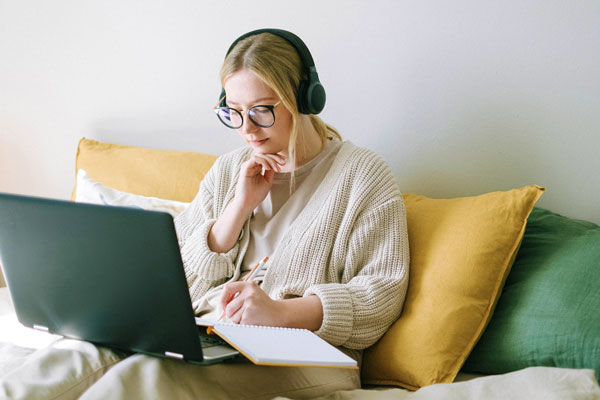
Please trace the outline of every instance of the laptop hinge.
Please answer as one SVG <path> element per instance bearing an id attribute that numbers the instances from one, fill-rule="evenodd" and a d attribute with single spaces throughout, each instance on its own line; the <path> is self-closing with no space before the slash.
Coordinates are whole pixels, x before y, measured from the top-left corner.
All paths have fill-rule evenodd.
<path id="1" fill-rule="evenodd" d="M 179 359 L 184 359 L 184 358 L 183 354 L 173 352 L 165 351 L 165 356 L 172 358 Z"/>
<path id="2" fill-rule="evenodd" d="M 45 332 L 49 332 L 49 328 L 45 326 L 34 324 L 33 325 L 33 329 Z"/>

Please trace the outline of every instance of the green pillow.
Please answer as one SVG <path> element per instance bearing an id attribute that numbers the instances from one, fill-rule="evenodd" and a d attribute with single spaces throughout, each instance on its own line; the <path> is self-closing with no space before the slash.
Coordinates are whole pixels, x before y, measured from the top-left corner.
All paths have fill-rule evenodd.
<path id="1" fill-rule="evenodd" d="M 571 368 L 587 368 L 595 370 L 596 378 L 600 381 L 600 226 L 589 222 L 568 218 L 536 206 L 530 214 L 521 246 L 490 323 L 464 365 L 463 371 L 487 373 L 503 373 L 533 366 L 551 366 Z"/>

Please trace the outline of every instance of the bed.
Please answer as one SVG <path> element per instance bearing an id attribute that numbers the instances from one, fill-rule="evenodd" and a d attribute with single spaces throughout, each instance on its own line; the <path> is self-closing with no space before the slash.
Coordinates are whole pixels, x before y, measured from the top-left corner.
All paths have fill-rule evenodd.
<path id="1" fill-rule="evenodd" d="M 600 227 L 589 222 L 574 220 L 535 206 L 545 189 L 535 185 L 525 187 L 457 199 L 433 199 L 415 194 L 405 194 L 411 251 L 410 286 L 402 316 L 374 346 L 366 350 L 362 370 L 363 389 L 331 392 L 324 399 L 507 399 L 600 399 L 600 312 L 600 293 Z M 201 179 L 217 157 L 200 153 L 149 149 L 98 142 L 83 138 L 78 145 L 73 200 L 105 204 L 131 205 L 177 214 L 195 195 Z M 76 387 L 66 386 L 46 394 L 48 398 L 76 398 L 94 385 L 94 357 L 110 357 L 109 353 L 90 349 L 85 342 L 69 341 L 21 326 L 16 319 L 7 288 L 0 289 L 0 383 L 35 354 L 59 343 L 68 348 L 70 353 L 90 362 L 89 379 Z M 186 390 L 174 386 L 171 398 L 188 398 Z M 9 393 L 0 391 L 0 397 L 19 398 L 18 387 Z M 144 387 L 151 388 L 156 384 L 148 373 Z"/>

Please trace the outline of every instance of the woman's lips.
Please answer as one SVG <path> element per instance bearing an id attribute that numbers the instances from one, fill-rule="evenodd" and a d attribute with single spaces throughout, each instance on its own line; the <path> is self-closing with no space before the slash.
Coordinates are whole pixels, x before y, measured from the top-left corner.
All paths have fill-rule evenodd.
<path id="1" fill-rule="evenodd" d="M 250 144 L 253 146 L 260 146 L 264 144 L 268 139 L 265 139 L 261 140 L 254 140 L 250 141 Z"/>

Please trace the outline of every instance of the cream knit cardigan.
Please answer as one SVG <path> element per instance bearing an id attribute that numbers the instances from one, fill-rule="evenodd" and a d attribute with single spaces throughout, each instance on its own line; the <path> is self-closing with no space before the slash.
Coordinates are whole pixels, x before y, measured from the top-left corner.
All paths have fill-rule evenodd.
<path id="1" fill-rule="evenodd" d="M 335 346 L 343 346 L 353 349 L 364 349 L 378 340 L 401 313 L 408 283 L 409 263 L 409 250 L 404 203 L 398 187 L 387 165 L 375 153 L 344 141 L 330 169 L 302 212 L 284 234 L 270 260 L 262 288 L 272 299 L 284 299 L 315 294 L 322 302 L 324 315 L 322 326 L 315 333 Z M 235 281 L 240 277 L 241 263 L 249 242 L 249 220 L 245 225 L 236 245 L 226 253 L 215 253 L 207 245 L 207 236 L 213 224 L 233 198 L 241 164 L 251 156 L 252 148 L 243 148 L 221 156 L 207 174 L 194 201 L 175 220 L 186 277 L 194 307 L 198 304 L 198 300 L 211 289 L 228 281 Z"/>

